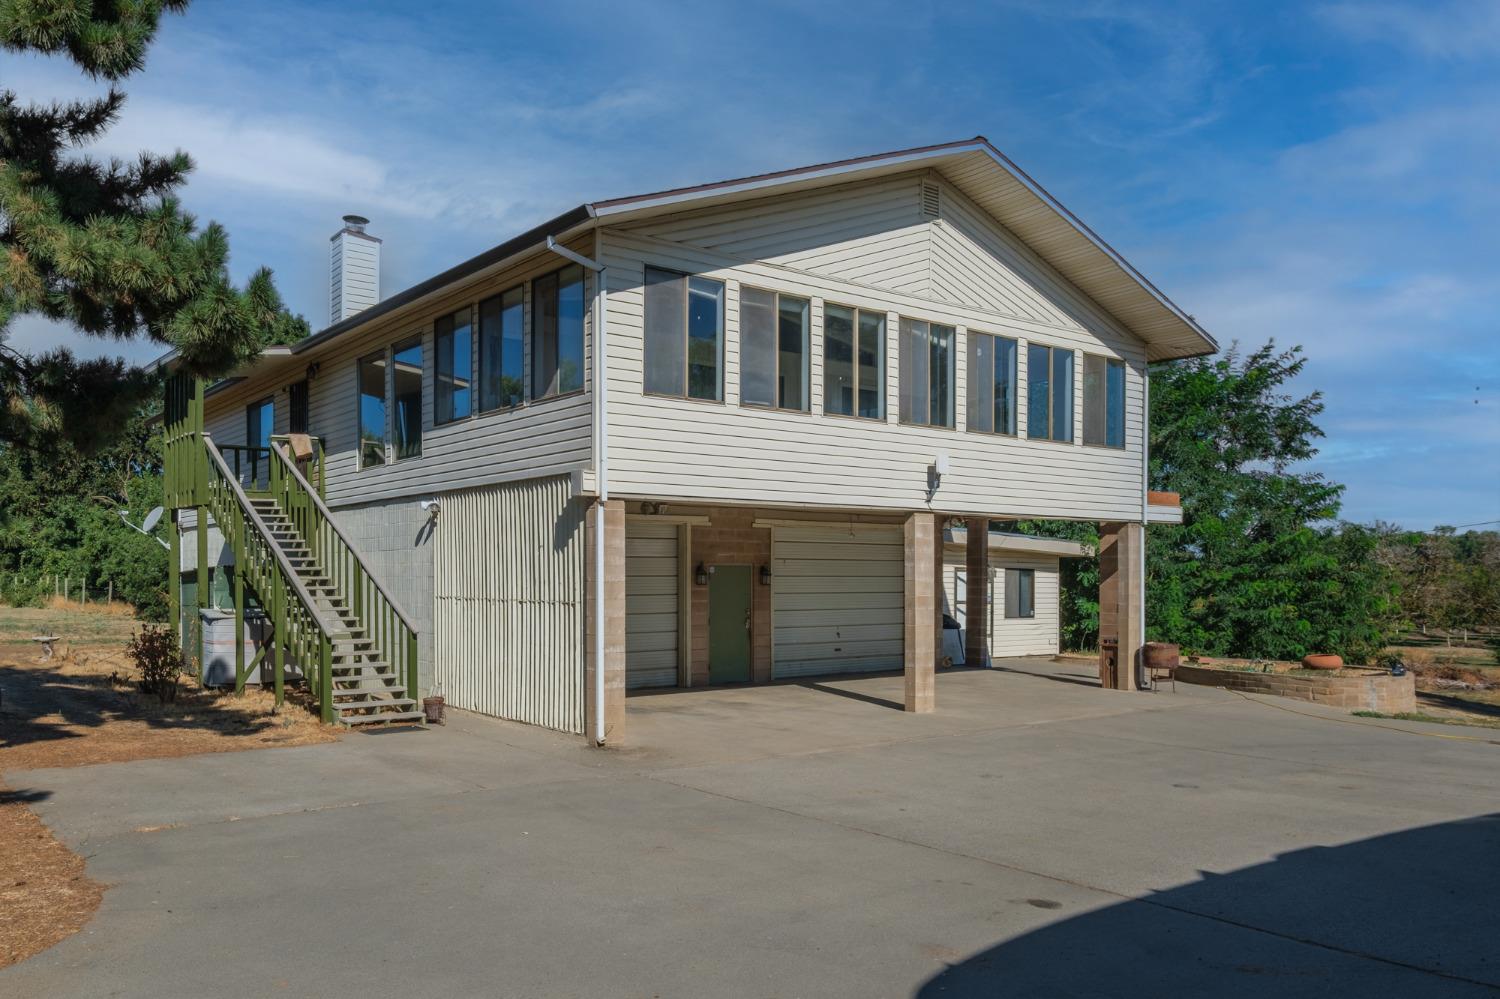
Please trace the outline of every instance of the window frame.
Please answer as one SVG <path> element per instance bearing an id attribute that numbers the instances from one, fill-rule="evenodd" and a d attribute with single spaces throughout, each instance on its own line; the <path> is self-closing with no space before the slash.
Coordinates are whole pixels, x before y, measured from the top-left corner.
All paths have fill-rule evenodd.
<path id="1" fill-rule="evenodd" d="M 434 318 L 433 324 L 434 363 L 432 375 L 433 395 L 433 422 L 434 428 L 462 422 L 472 419 L 476 410 L 475 403 L 474 350 L 475 314 L 473 302 Z M 462 415 L 451 415 L 446 419 L 442 419 L 442 347 L 444 339 L 453 340 L 459 326 L 452 320 L 461 313 L 466 313 L 469 371 L 468 386 L 469 398 L 466 412 Z M 450 412 L 452 408 L 451 398 L 458 390 L 450 387 Z M 456 366 L 458 352 L 452 349 L 451 354 Z M 448 325 L 444 332 L 442 325 L 446 320 Z M 451 371 L 449 377 L 451 381 L 456 377 Z"/>
<path id="2" fill-rule="evenodd" d="M 797 295 L 768 288 L 741 283 L 739 288 L 738 331 L 740 386 L 738 405 L 760 410 L 810 414 L 812 410 L 812 393 L 811 370 L 813 299 L 809 296 Z M 771 382 L 776 401 L 772 403 L 747 402 L 745 398 L 746 361 L 745 342 L 745 291 L 769 294 L 772 301 L 773 369 L 771 373 Z M 805 310 L 801 357 L 802 361 L 802 384 L 805 406 L 783 406 L 780 401 L 782 361 L 781 338 L 781 302 L 785 298 L 805 304 Z"/>
<path id="3" fill-rule="evenodd" d="M 390 466 L 391 462 L 390 452 L 390 409 L 389 398 L 391 391 L 390 366 L 391 351 L 388 345 L 379 350 L 356 358 L 356 453 L 358 470 Z M 382 374 L 380 399 L 382 411 L 380 446 L 381 461 L 372 463 L 366 461 L 365 437 L 364 400 L 367 394 L 364 389 L 365 379 L 365 365 L 378 359 L 382 365 Z"/>
<path id="4" fill-rule="evenodd" d="M 723 280 L 646 263 L 642 268 L 642 333 L 641 388 L 643 396 L 722 405 L 726 404 L 726 375 L 728 284 Z M 649 319 L 645 293 L 651 271 L 682 281 L 682 341 L 681 392 L 667 392 L 647 387 L 649 336 Z M 706 397 L 691 394 L 691 328 L 692 284 L 695 280 L 718 286 L 718 302 L 716 357 L 716 396 Z"/>
<path id="5" fill-rule="evenodd" d="M 1014 439 L 1020 437 L 1019 400 L 1021 393 L 1020 359 L 1021 342 L 1018 338 L 971 329 L 967 331 L 968 341 L 966 355 L 966 401 L 967 405 L 965 430 L 994 436 Z M 1001 341 L 1009 343 L 1013 348 L 1011 391 L 1009 417 L 1012 427 L 1011 431 L 977 428 L 972 418 L 977 409 L 974 396 L 979 384 L 975 376 L 974 353 L 977 342 L 980 338 L 989 340 L 991 345 L 988 379 L 992 388 L 996 383 L 995 370 L 999 357 L 996 345 Z M 994 414 L 993 388 L 989 410 L 992 421 Z"/>
<path id="6" fill-rule="evenodd" d="M 530 320 L 528 324 L 529 351 L 523 346 L 523 357 L 529 354 L 530 360 L 524 401 L 535 403 L 573 396 L 587 391 L 589 384 L 589 326 L 590 308 L 587 283 L 589 273 L 579 263 L 569 263 L 554 270 L 533 277 L 529 280 L 531 297 Z M 545 317 L 542 306 L 546 301 L 546 297 L 538 293 L 538 284 L 550 280 L 554 281 L 552 291 L 556 301 L 556 329 L 552 331 L 553 354 L 553 378 L 560 386 L 563 357 L 562 350 L 562 323 L 561 308 L 563 283 L 561 276 L 570 271 L 578 272 L 583 304 L 580 322 L 581 343 L 579 385 L 575 388 L 541 392 L 537 383 L 538 374 L 542 369 L 538 362 L 543 355 L 539 349 L 542 333 L 540 326 Z"/>
<path id="7" fill-rule="evenodd" d="M 1026 567 L 1005 566 L 1004 571 L 1004 620 L 1034 620 L 1036 616 L 1035 567 Z M 1016 595 L 1015 602 L 1017 613 L 1011 614 L 1012 600 L 1012 576 L 1014 572 L 1017 585 L 1014 590 Z M 1028 606 L 1023 607 L 1021 602 L 1023 590 Z M 1024 587 L 1019 584 L 1023 577 L 1027 581 Z"/>
<path id="8" fill-rule="evenodd" d="M 246 446 L 252 448 L 269 447 L 269 438 L 275 434 L 275 395 L 271 394 L 248 403 L 245 408 L 246 422 L 246 432 L 245 436 Z M 260 442 L 260 435 L 253 435 L 251 431 L 253 417 L 255 423 L 259 423 L 258 417 L 269 406 L 271 413 L 271 420 L 269 430 L 263 435 L 268 442 L 263 446 Z"/>
<path id="9" fill-rule="evenodd" d="M 1102 354 L 1084 352 L 1082 389 L 1083 393 L 1083 432 L 1080 438 L 1084 446 L 1097 447 L 1120 451 L 1125 450 L 1127 445 L 1128 393 L 1128 368 L 1124 359 Z M 1090 400 L 1088 367 L 1091 360 L 1104 362 L 1103 399 L 1103 416 L 1104 440 L 1090 440 L 1089 404 Z M 1109 429 L 1109 371 L 1117 368 L 1120 372 L 1119 420 L 1120 436 L 1119 443 L 1110 443 L 1108 439 Z"/>
<path id="10" fill-rule="evenodd" d="M 388 435 L 389 464 L 394 465 L 406 461 L 416 460 L 422 458 L 425 433 L 425 391 L 427 379 L 424 337 L 420 332 L 402 340 L 392 343 L 387 349 L 389 371 L 386 402 Z M 396 356 L 414 348 L 418 351 L 420 371 L 417 396 L 418 413 L 416 447 L 415 452 L 404 456 L 400 455 L 395 430 L 397 425 Z"/>
<path id="11" fill-rule="evenodd" d="M 886 422 L 888 417 L 887 402 L 889 313 L 884 310 L 866 309 L 845 303 L 825 300 L 822 307 L 823 319 L 823 415 L 843 419 L 856 419 L 872 422 Z M 830 396 L 828 378 L 828 312 L 830 308 L 848 310 L 852 315 L 853 351 L 851 360 L 853 408 L 850 413 L 829 411 L 828 402 Z M 863 315 L 877 317 L 880 322 L 880 340 L 877 355 L 876 389 L 878 414 L 870 416 L 861 415 L 859 402 L 862 386 L 859 357 Z"/>
<path id="12" fill-rule="evenodd" d="M 903 315 L 899 317 L 898 336 L 898 422 L 903 425 L 942 430 L 956 430 L 957 326 Z M 926 418 L 920 421 L 908 418 L 902 410 L 902 401 L 906 396 L 907 377 L 909 368 L 905 346 L 907 341 L 905 326 L 909 323 L 919 323 L 927 327 L 928 356 L 924 368 L 927 374 L 926 399 Z M 933 344 L 932 331 L 935 327 L 948 331 L 949 340 L 947 352 L 947 389 L 946 423 L 932 422 L 931 417 L 933 405 L 931 397 L 932 359 L 931 355 Z"/>
<path id="13" fill-rule="evenodd" d="M 1076 401 L 1078 372 L 1077 351 L 1072 348 L 1027 340 L 1026 347 L 1027 355 L 1026 394 L 1028 402 L 1027 427 L 1027 439 L 1074 446 L 1079 441 L 1076 433 L 1077 411 Z M 1031 432 L 1032 409 L 1030 388 L 1034 383 L 1034 371 L 1031 354 L 1038 349 L 1048 351 L 1047 374 L 1047 433 L 1039 437 Z M 1057 359 L 1060 352 L 1071 358 L 1069 373 L 1069 418 L 1066 424 L 1068 437 L 1060 438 L 1056 435 Z"/>
<path id="14" fill-rule="evenodd" d="M 477 416 L 515 411 L 524 407 L 529 401 L 530 379 L 528 375 L 527 354 L 527 281 L 522 282 L 479 300 L 474 306 L 476 339 L 476 348 L 478 355 L 478 403 L 473 408 Z M 486 379 L 486 360 L 488 356 L 484 348 L 484 307 L 489 302 L 498 301 L 500 328 L 498 337 L 503 358 L 505 340 L 504 317 L 506 309 L 505 299 L 514 293 L 518 293 L 521 312 L 519 345 L 520 349 L 519 397 L 516 402 L 486 408 L 484 404 Z M 503 364 L 500 373 L 504 377 Z"/>

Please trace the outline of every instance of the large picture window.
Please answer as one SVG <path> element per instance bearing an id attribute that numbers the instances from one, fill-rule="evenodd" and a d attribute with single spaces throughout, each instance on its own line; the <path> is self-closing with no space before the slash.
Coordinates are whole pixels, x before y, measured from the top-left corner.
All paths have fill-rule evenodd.
<path id="1" fill-rule="evenodd" d="M 809 376 L 810 300 L 743 286 L 740 296 L 740 400 L 742 404 L 805 411 L 810 408 Z"/>
<path id="2" fill-rule="evenodd" d="M 881 420 L 885 418 L 884 398 L 886 317 L 884 313 L 866 311 L 828 303 L 824 308 L 824 413 Z"/>
<path id="3" fill-rule="evenodd" d="M 1069 442 L 1073 441 L 1073 377 L 1074 353 L 1070 350 L 1032 344 L 1028 349 L 1027 368 L 1028 419 L 1027 432 L 1030 438 Z"/>
<path id="4" fill-rule="evenodd" d="M 944 427 L 954 427 L 955 340 L 957 331 L 952 327 L 902 317 L 900 329 L 900 420 L 909 424 Z"/>
<path id="5" fill-rule="evenodd" d="M 581 390 L 584 386 L 584 326 L 585 304 L 583 267 L 574 264 L 533 281 L 533 343 L 532 350 L 533 398 L 539 399 Z"/>
<path id="6" fill-rule="evenodd" d="M 716 401 L 722 399 L 724 312 L 724 284 L 719 281 L 646 267 L 644 290 L 644 389 L 647 393 Z"/>
<path id="7" fill-rule="evenodd" d="M 1084 361 L 1083 400 L 1084 416 L 1083 440 L 1085 444 L 1121 448 L 1125 446 L 1125 366 L 1122 360 L 1095 355 L 1085 354 Z"/>
<path id="8" fill-rule="evenodd" d="M 1031 569 L 1006 568 L 1005 573 L 1004 592 L 1005 618 L 1033 618 L 1035 614 L 1035 571 Z"/>
<path id="9" fill-rule="evenodd" d="M 1018 343 L 1012 339 L 970 331 L 968 338 L 968 360 L 967 383 L 968 389 L 967 426 L 969 430 L 1008 435 L 1016 435 L 1016 420 L 1018 381 L 1017 368 Z"/>
<path id="10" fill-rule="evenodd" d="M 359 463 L 361 468 L 384 465 L 386 461 L 387 427 L 386 389 L 387 373 L 386 352 L 381 352 L 359 359 L 358 373 Z"/>
<path id="11" fill-rule="evenodd" d="M 485 412 L 519 406 L 524 402 L 524 292 L 520 285 L 501 294 L 482 301 L 479 307 L 480 374 L 480 411 Z"/>
<path id="12" fill-rule="evenodd" d="M 423 430 L 422 403 L 423 360 L 421 338 L 416 338 L 395 346 L 392 357 L 392 405 L 394 440 L 394 456 L 397 461 L 420 456 Z"/>
<path id="13" fill-rule="evenodd" d="M 472 362 L 471 319 L 470 309 L 466 307 L 449 315 L 440 317 L 434 322 L 434 422 L 439 425 L 468 418 L 471 414 Z"/>

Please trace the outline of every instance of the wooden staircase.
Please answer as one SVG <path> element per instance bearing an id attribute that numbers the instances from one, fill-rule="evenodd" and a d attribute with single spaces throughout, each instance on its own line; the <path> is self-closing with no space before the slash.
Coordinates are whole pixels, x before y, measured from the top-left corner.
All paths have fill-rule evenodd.
<path id="1" fill-rule="evenodd" d="M 405 681 L 394 665 L 382 657 L 375 639 L 368 635 L 346 596 L 324 570 L 291 518 L 272 497 L 256 497 L 249 502 L 268 529 L 269 539 L 278 547 L 318 606 L 337 629 L 331 643 L 331 701 L 336 720 L 349 726 L 399 722 L 420 722 L 424 716 L 416 699 L 406 694 Z"/>
<path id="2" fill-rule="evenodd" d="M 309 442 L 313 452 L 294 459 L 292 437 L 272 436 L 270 446 L 216 445 L 204 425 L 205 383 L 182 372 L 168 377 L 164 401 L 164 506 L 197 511 L 199 571 L 208 572 L 205 526 L 211 517 L 234 556 L 235 630 L 243 631 L 247 592 L 253 592 L 273 629 L 268 649 L 277 704 L 283 703 L 287 660 L 299 667 L 325 723 L 352 725 L 420 722 L 418 640 L 413 620 L 372 571 L 324 503 L 325 467 L 321 444 L 316 437 L 296 439 L 299 447 Z M 173 531 L 171 599 L 173 622 L 180 621 L 177 536 Z M 242 690 L 253 663 L 246 663 L 242 644 L 236 643 L 236 690 Z"/>

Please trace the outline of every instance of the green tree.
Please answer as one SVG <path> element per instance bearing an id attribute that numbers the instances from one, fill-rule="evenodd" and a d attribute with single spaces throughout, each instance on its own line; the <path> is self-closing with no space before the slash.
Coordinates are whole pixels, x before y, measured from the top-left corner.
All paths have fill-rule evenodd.
<path id="1" fill-rule="evenodd" d="M 1313 651 L 1331 651 L 1363 660 L 1379 651 L 1397 621 L 1394 577 L 1375 557 L 1381 539 L 1377 531 L 1337 522 L 1342 487 L 1296 466 L 1317 454 L 1316 441 L 1323 436 L 1315 421 L 1323 409 L 1319 394 L 1292 396 L 1284 388 L 1306 365 L 1299 347 L 1281 351 L 1272 342 L 1246 355 L 1233 348 L 1218 357 L 1156 365 L 1152 371 L 1150 488 L 1177 491 L 1182 497 L 1182 525 L 1152 525 L 1147 534 L 1147 636 L 1177 643 L 1212 654 L 1294 659 Z M 1065 644 L 1085 648 L 1097 641 L 1097 558 L 1065 568 L 1062 614 Z M 1096 540 L 1096 525 L 1032 522 L 1021 529 L 1089 542 Z"/>
<path id="2" fill-rule="evenodd" d="M 140 69 L 163 14 L 184 12 L 188 0 L 0 0 L 0 46 L 9 51 L 62 56 L 91 78 L 110 83 L 99 98 L 46 105 L 24 104 L 13 90 L 0 90 L 0 442 L 40 445 L 62 435 L 85 447 L 96 446 L 157 388 L 153 376 L 118 359 L 79 360 L 64 348 L 28 355 L 6 345 L 7 332 L 17 315 L 37 315 L 99 338 L 149 341 L 175 350 L 185 370 L 204 377 L 221 375 L 268 344 L 292 342 L 306 335 L 307 323 L 285 310 L 267 269 L 259 269 L 242 289 L 229 280 L 227 234 L 214 222 L 200 228 L 174 195 L 193 166 L 185 151 L 164 155 L 142 152 L 134 162 L 100 161 L 75 152 L 99 138 L 118 118 L 126 98 L 116 83 Z"/>

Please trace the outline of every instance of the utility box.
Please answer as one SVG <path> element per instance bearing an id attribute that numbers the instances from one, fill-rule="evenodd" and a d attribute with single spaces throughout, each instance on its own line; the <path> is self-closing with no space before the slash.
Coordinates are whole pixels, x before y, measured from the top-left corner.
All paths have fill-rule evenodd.
<path id="1" fill-rule="evenodd" d="M 200 615 L 202 640 L 201 681 L 205 686 L 234 686 L 236 678 L 236 651 L 235 618 L 234 612 L 205 608 Z M 245 663 L 251 662 L 259 649 L 266 643 L 270 633 L 269 623 L 265 615 L 259 612 L 246 612 L 243 631 L 237 640 L 244 645 Z M 263 661 L 261 665 L 250 671 L 246 678 L 246 685 L 261 684 L 263 671 L 268 672 L 269 663 Z"/>

